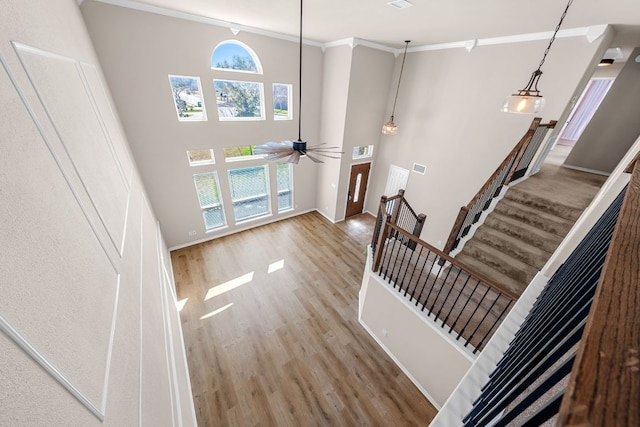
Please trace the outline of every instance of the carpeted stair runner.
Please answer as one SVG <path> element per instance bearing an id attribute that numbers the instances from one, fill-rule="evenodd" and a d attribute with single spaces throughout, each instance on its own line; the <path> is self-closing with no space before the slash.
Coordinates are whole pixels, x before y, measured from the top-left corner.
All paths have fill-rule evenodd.
<path id="1" fill-rule="evenodd" d="M 577 206 L 559 202 L 556 197 L 547 197 L 535 190 L 514 186 L 508 190 L 504 198 L 496 205 L 495 209 L 455 258 L 515 293 L 520 295 L 538 271 L 542 268 L 588 204 L 581 203 Z"/>

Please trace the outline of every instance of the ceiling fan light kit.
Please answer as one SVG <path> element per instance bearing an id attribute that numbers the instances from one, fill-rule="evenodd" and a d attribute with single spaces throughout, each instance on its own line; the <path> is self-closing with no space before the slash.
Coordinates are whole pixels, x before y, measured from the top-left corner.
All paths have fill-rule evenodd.
<path id="1" fill-rule="evenodd" d="M 544 63 L 552 45 L 571 5 L 574 0 L 569 0 L 565 9 L 559 21 L 544 53 L 541 61 L 537 69 L 533 72 L 529 81 L 525 87 L 507 98 L 503 104 L 501 110 L 503 112 L 529 114 L 534 114 L 539 112 L 544 106 L 545 100 L 537 86 L 542 73 L 541 68 Z"/>
<path id="2" fill-rule="evenodd" d="M 397 126 L 394 122 L 394 118 L 396 105 L 404 66 L 406 58 L 407 50 L 410 40 L 405 40 L 405 46 L 401 68 L 400 72 L 393 106 L 391 115 L 390 120 L 383 125 L 382 130 L 382 134 L 389 135 L 397 135 Z"/>
<path id="3" fill-rule="evenodd" d="M 325 143 L 307 147 L 307 142 L 301 139 L 302 97 L 302 48 L 303 0 L 300 0 L 299 53 L 299 71 L 298 76 L 299 98 L 298 103 L 299 107 L 298 118 L 298 137 L 296 141 L 269 142 L 256 146 L 254 152 L 257 154 L 265 154 L 267 160 L 279 160 L 289 156 L 287 163 L 298 164 L 300 157 L 307 157 L 315 163 L 325 163 L 315 156 L 319 156 L 336 159 L 340 159 L 343 152 L 337 150 L 341 147 L 324 147 Z M 310 150 L 314 155 L 309 154 Z"/>

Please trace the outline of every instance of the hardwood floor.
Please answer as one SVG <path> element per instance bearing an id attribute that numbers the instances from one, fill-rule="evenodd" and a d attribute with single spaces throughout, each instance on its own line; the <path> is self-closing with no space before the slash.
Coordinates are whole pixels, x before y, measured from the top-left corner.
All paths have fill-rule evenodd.
<path id="1" fill-rule="evenodd" d="M 187 299 L 181 314 L 197 417 L 199 426 L 395 426 L 428 425 L 436 413 L 435 409 L 357 322 L 358 296 L 366 256 L 364 252 L 372 233 L 374 218 L 369 215 L 359 215 L 334 225 L 316 212 L 307 214 L 172 252 L 172 259 L 179 300 Z"/>

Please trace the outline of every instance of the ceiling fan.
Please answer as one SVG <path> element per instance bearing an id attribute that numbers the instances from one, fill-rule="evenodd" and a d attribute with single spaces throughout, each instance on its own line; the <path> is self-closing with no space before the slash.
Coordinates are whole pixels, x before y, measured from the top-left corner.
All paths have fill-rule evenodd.
<path id="1" fill-rule="evenodd" d="M 301 139 L 302 94 L 302 28 L 303 6 L 303 0 L 300 0 L 299 66 L 299 103 L 298 126 L 298 139 L 295 141 L 269 142 L 255 146 L 254 153 L 259 154 L 266 154 L 266 160 L 277 160 L 289 157 L 288 163 L 298 164 L 300 157 L 306 156 L 316 163 L 325 163 L 315 156 L 319 156 L 336 159 L 340 159 L 343 152 L 339 151 L 340 147 L 325 147 L 324 143 L 312 146 L 307 146 L 307 142 Z"/>

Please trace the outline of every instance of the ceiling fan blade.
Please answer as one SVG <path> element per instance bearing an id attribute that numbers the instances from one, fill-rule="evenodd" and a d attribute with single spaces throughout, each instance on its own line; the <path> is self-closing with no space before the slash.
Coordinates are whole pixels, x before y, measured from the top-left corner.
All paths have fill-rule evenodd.
<path id="1" fill-rule="evenodd" d="M 290 141 L 284 141 L 280 142 L 268 142 L 264 144 L 258 145 L 255 146 L 254 150 L 264 152 L 265 150 L 269 151 L 276 150 L 281 150 L 290 149 L 294 146 L 293 145 Z"/>
<path id="2" fill-rule="evenodd" d="M 266 158 L 268 160 L 276 160 L 284 158 L 291 155 L 292 154 L 292 150 L 287 150 L 289 151 L 285 151 L 274 153 L 269 154 Z"/>
<path id="3" fill-rule="evenodd" d="M 299 162 L 300 156 L 300 152 L 298 151 L 294 151 L 290 158 L 288 159 L 287 163 L 298 164 Z"/>
<path id="4" fill-rule="evenodd" d="M 323 161 L 311 155 L 308 152 L 304 154 L 314 162 L 317 163 L 324 163 Z"/>

